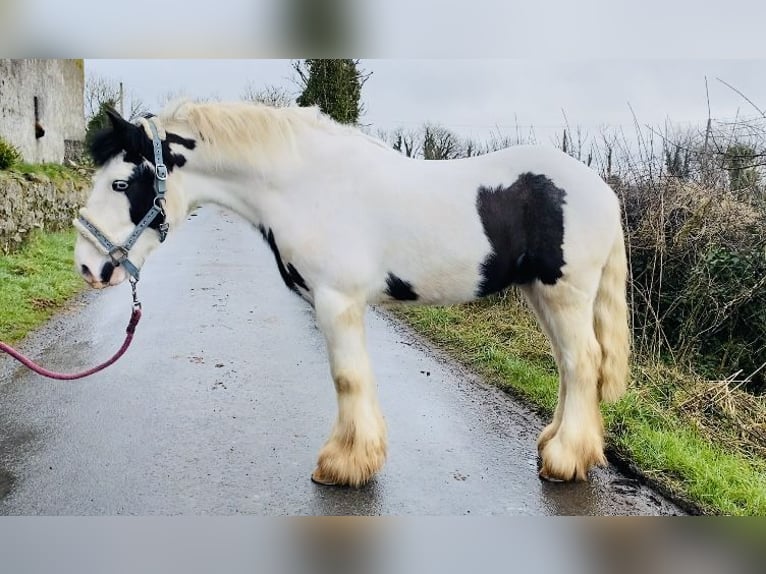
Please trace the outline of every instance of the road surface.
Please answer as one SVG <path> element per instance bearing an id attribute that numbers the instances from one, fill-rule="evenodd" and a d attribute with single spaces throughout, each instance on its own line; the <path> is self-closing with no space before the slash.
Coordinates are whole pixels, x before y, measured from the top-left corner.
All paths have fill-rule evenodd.
<path id="1" fill-rule="evenodd" d="M 545 422 L 505 394 L 485 384 L 378 309 L 367 313 L 368 338 L 389 433 L 389 462 L 373 482 L 360 489 L 317 486 L 308 479 L 335 415 L 335 399 L 323 342 L 309 305 L 284 287 L 267 246 L 253 227 L 215 208 L 203 208 L 154 254 L 143 270 L 139 290 L 145 311 L 133 345 L 121 362 L 82 382 L 56 382 L 40 378 L 0 357 L 0 515 L 233 515 L 353 514 L 440 515 L 526 515 L 681 514 L 679 507 L 612 468 L 594 471 L 590 483 L 550 484 L 537 478 L 535 439 Z M 51 369 L 77 371 L 109 357 L 121 343 L 130 310 L 129 286 L 83 294 L 70 309 L 28 338 L 22 348 Z"/>

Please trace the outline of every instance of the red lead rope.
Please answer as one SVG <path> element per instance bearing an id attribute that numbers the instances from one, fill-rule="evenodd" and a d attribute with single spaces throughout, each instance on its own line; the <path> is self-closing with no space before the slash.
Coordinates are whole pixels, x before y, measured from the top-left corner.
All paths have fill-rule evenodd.
<path id="1" fill-rule="evenodd" d="M 59 380 L 74 380 L 86 377 L 96 373 L 108 367 L 118 360 L 127 350 L 132 341 L 136 327 L 141 317 L 141 310 L 139 306 L 134 306 L 129 323 L 126 329 L 126 337 L 122 345 L 115 355 L 103 363 L 83 372 L 68 374 L 50 371 L 41 367 L 11 347 L 0 341 L 0 350 L 6 353 L 39 375 L 49 378 Z"/>

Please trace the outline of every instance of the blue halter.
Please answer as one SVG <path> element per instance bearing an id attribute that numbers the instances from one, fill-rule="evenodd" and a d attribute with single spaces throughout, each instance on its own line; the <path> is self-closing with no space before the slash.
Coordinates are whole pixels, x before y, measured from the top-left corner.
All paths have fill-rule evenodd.
<path id="1" fill-rule="evenodd" d="M 81 214 L 77 220 L 106 251 L 115 267 L 123 266 L 130 275 L 132 282 L 137 282 L 139 278 L 139 269 L 129 260 L 129 251 L 143 232 L 158 215 L 165 215 L 163 204 L 165 200 L 166 184 L 168 173 L 166 166 L 163 161 L 162 144 L 156 126 L 151 118 L 145 118 L 152 132 L 155 167 L 155 179 L 154 183 L 155 195 L 153 206 L 136 226 L 135 228 L 122 245 L 115 245 L 92 223 Z M 162 222 L 158 228 L 160 243 L 165 241 L 170 225 L 166 222 Z"/>

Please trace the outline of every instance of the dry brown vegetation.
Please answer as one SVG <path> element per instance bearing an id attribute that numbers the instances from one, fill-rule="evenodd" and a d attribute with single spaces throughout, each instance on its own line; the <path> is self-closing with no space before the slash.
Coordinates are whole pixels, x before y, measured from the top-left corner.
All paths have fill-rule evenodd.
<path id="1" fill-rule="evenodd" d="M 630 292 L 635 347 L 641 357 L 668 362 L 710 379 L 731 381 L 754 393 L 766 391 L 764 364 L 766 360 L 766 238 L 763 233 L 766 223 L 766 206 L 758 162 L 766 140 L 735 141 L 727 144 L 724 153 L 711 146 L 712 134 L 700 135 L 708 140 L 708 148 L 687 133 L 682 161 L 673 161 L 681 147 L 664 139 L 659 154 L 643 153 L 641 169 L 636 169 L 636 162 L 627 162 L 628 170 L 614 170 L 607 176 L 623 204 L 631 270 Z M 732 160 L 732 149 L 748 156 L 747 166 Z"/>

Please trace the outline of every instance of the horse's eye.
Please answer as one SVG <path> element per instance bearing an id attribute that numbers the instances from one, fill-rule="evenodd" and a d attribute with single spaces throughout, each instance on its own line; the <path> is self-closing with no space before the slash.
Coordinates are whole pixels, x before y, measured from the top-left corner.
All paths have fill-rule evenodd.
<path id="1" fill-rule="evenodd" d="M 128 182 L 123 180 L 117 180 L 112 183 L 112 187 L 114 191 L 123 192 L 127 190 L 129 186 Z"/>

